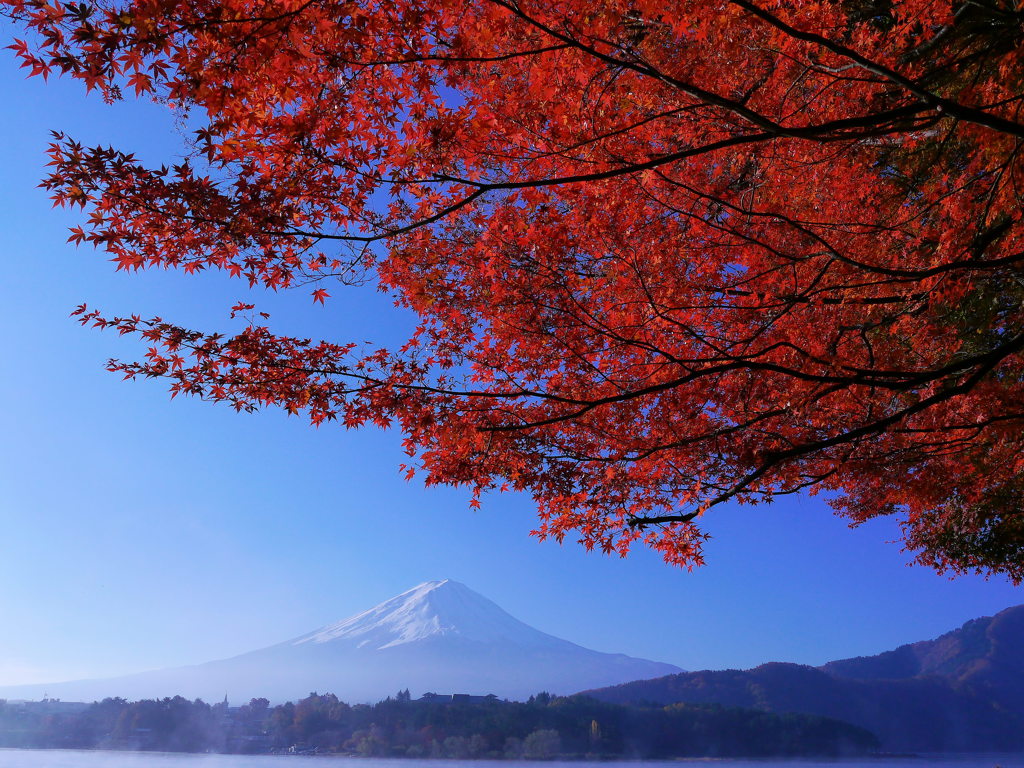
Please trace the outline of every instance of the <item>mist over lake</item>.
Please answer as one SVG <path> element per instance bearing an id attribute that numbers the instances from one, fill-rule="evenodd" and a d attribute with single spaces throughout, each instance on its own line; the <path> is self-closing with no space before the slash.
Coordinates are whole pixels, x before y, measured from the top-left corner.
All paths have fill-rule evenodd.
<path id="1" fill-rule="evenodd" d="M 338 757 L 198 755 L 158 753 L 132 753 L 93 751 L 0 749 L 0 768 L 265 768 L 320 765 L 344 768 L 494 768 L 495 761 L 398 760 Z M 929 755 L 895 758 L 861 758 L 846 760 L 738 760 L 709 758 L 671 761 L 672 765 L 711 765 L 723 768 L 913 768 L 920 766 L 940 768 L 1024 768 L 1024 755 L 976 754 L 972 755 L 940 756 Z M 537 768 L 541 765 L 551 768 L 592 768 L 611 765 L 620 768 L 666 764 L 639 761 L 601 762 L 578 761 L 558 762 L 502 761 L 502 765 L 511 768 Z"/>
<path id="2" fill-rule="evenodd" d="M 495 761 L 395 760 L 368 758 L 285 756 L 188 755 L 161 753 L 125 753 L 94 751 L 52 750 L 22 750 L 0 749 L 0 768 L 270 768 L 275 765 L 309 765 L 329 760 L 331 765 L 346 764 L 346 768 L 482 768 L 491 768 Z M 724 768 L 781 768 L 786 765 L 795 768 L 911 768 L 918 765 L 933 768 L 1024 768 L 1024 755 L 986 755 L 928 756 L 892 758 L 863 758 L 847 760 L 736 760 L 711 758 L 671 761 L 675 764 L 714 765 Z M 591 768 L 609 763 L 584 761 L 562 762 L 543 762 L 551 768 Z M 522 761 L 504 761 L 513 768 L 537 768 L 538 762 Z M 657 763 L 635 761 L 614 762 L 618 768 L 653 765 Z"/>

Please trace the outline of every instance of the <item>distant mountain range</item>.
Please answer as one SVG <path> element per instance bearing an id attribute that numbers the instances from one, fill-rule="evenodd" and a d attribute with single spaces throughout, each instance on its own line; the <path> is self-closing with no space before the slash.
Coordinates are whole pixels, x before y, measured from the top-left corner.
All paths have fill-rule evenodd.
<path id="1" fill-rule="evenodd" d="M 415 697 L 427 692 L 491 695 L 521 700 L 541 691 L 569 692 L 680 672 L 674 665 L 594 651 L 537 630 L 512 617 L 493 602 L 457 582 L 448 580 L 426 582 L 362 613 L 295 639 L 235 657 L 193 666 L 152 671 L 115 678 L 26 686 L 0 687 L 0 697 L 38 699 L 46 695 L 68 701 L 90 701 L 110 697 L 137 699 L 178 695 L 218 702 L 226 695 L 236 703 L 263 696 L 276 703 L 304 697 L 313 691 L 330 692 L 349 703 L 374 702 L 408 688 Z"/>
<path id="2" fill-rule="evenodd" d="M 805 713 L 843 721 L 875 733 L 885 751 L 1024 751 L 1024 605 L 1008 609 L 993 617 L 976 619 L 936 639 L 910 644 L 878 655 L 834 661 L 819 667 L 774 662 L 748 670 L 684 672 L 673 665 L 591 650 L 532 628 L 460 583 L 445 580 L 424 583 L 362 613 L 294 639 L 228 659 L 119 677 L 42 685 L 0 687 L 0 699 L 41 699 L 45 694 L 68 701 L 90 701 L 110 697 L 138 699 L 179 695 L 216 702 L 226 695 L 236 703 L 263 696 L 276 703 L 301 698 L 313 691 L 330 692 L 349 703 L 374 702 L 408 688 L 414 697 L 427 692 L 487 695 L 522 700 L 542 690 L 565 695 L 580 690 L 597 699 L 616 704 L 716 704 L 781 713 Z"/>
<path id="3" fill-rule="evenodd" d="M 830 662 L 818 668 L 786 663 L 769 663 L 753 669 L 690 672 L 587 691 L 587 695 L 612 703 L 712 703 L 777 712 L 798 712 L 821 715 L 849 722 L 877 734 L 885 751 L 1012 751 L 1024 749 L 1024 606 L 1016 606 L 991 617 L 973 620 L 937 639 L 910 644 L 882 654 Z"/>

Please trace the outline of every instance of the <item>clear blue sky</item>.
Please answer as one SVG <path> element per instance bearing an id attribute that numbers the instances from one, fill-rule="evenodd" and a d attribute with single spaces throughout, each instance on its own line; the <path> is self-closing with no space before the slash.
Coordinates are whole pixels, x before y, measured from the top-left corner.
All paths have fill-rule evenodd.
<path id="1" fill-rule="evenodd" d="M 248 416 L 196 401 L 170 400 L 159 382 L 125 383 L 102 369 L 108 356 L 134 357 L 142 349 L 133 341 L 79 327 L 67 315 L 82 300 L 111 313 L 157 314 L 181 324 L 230 330 L 227 307 L 244 298 L 273 313 L 276 330 L 341 340 L 391 340 L 406 323 L 379 294 L 337 294 L 325 307 L 313 306 L 307 291 L 273 297 L 219 275 L 116 274 L 102 253 L 65 246 L 66 228 L 75 217 L 53 209 L 39 188 L 49 129 L 59 129 L 88 144 L 111 143 L 156 164 L 173 160 L 181 145 L 171 119 L 157 104 L 125 103 L 109 108 L 71 82 L 26 81 L 6 51 L 0 59 L 0 83 L 7 107 L 0 131 L 3 206 L 0 211 L 4 266 L 0 283 L 0 515 L 0 684 L 98 676 L 221 658 L 293 637 L 371 606 L 426 579 L 453 578 L 488 596 L 520 619 L 546 631 L 594 648 L 668 661 L 690 669 L 752 666 L 771 659 L 812 663 L 880 651 L 949 630 L 966 620 L 1024 602 L 1024 591 L 1001 580 L 949 579 L 907 564 L 892 521 L 877 521 L 851 532 L 818 498 L 789 500 L 769 507 L 717 508 L 709 522 L 708 567 L 690 574 L 641 551 L 623 561 L 529 538 L 534 521 L 529 499 L 505 494 L 472 513 L 464 493 L 402 481 L 398 434 L 323 428 L 271 411 Z"/>

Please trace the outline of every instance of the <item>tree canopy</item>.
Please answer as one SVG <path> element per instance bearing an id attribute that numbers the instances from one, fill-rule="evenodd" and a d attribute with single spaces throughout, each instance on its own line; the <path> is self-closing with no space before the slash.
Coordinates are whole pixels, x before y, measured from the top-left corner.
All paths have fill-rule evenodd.
<path id="1" fill-rule="evenodd" d="M 319 423 L 398 425 L 412 465 L 430 483 L 466 484 L 475 494 L 504 487 L 532 494 L 541 517 L 536 533 L 623 554 L 640 542 L 684 566 L 702 563 L 700 517 L 726 501 L 754 502 L 801 491 L 823 491 L 852 523 L 899 513 L 906 547 L 936 569 L 1024 576 L 1024 363 L 1021 121 L 1024 13 L 1015 0 L 600 0 L 49 0 L 2 0 L 0 6 L 27 31 L 13 47 L 33 74 L 63 72 L 116 100 L 126 92 L 160 98 L 198 121 L 190 160 L 169 168 L 148 168 L 126 152 L 55 137 L 47 185 L 60 205 L 83 207 L 88 217 L 70 239 L 105 248 L 120 269 L 223 270 L 250 283 L 306 291 L 322 303 L 344 285 L 374 283 L 419 316 L 419 328 L 401 349 L 367 349 L 342 339 L 310 340 L 277 335 L 251 304 L 236 305 L 247 326 L 232 336 L 181 327 L 160 318 L 106 317 L 83 305 L 80 320 L 140 336 L 151 345 L 143 360 L 109 364 L 127 376 L 164 376 L 173 390 L 248 409 L 275 404 Z"/>

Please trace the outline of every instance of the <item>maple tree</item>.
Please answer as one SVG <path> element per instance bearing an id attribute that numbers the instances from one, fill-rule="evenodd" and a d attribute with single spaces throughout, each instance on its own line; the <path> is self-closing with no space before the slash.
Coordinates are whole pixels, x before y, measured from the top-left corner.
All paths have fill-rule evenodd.
<path id="1" fill-rule="evenodd" d="M 682 566 L 701 563 L 701 517 L 720 504 L 822 489 L 853 523 L 898 512 L 907 547 L 936 569 L 1024 576 L 1024 316 L 1024 226 L 1021 221 L 1022 9 L 1015 0 L 676 0 L 81 0 L 1 0 L 0 7 L 29 32 L 12 47 L 33 74 L 66 73 L 115 100 L 125 91 L 160 98 L 198 123 L 189 160 L 171 168 L 148 168 L 125 152 L 55 137 L 47 186 L 61 206 L 81 206 L 89 215 L 70 239 L 104 248 L 120 268 L 221 269 L 254 285 L 305 290 L 321 303 L 345 285 L 373 282 L 419 316 L 419 328 L 401 349 L 387 350 L 276 335 L 249 303 L 234 307 L 247 326 L 231 336 L 182 328 L 159 318 L 107 317 L 82 305 L 80 320 L 140 336 L 152 345 L 143 360 L 109 364 L 127 376 L 165 376 L 173 390 L 248 409 L 275 404 L 321 423 L 398 425 L 426 482 L 468 485 L 475 494 L 506 487 L 533 494 L 541 519 L 536 533 L 624 554 L 641 542 Z"/>

